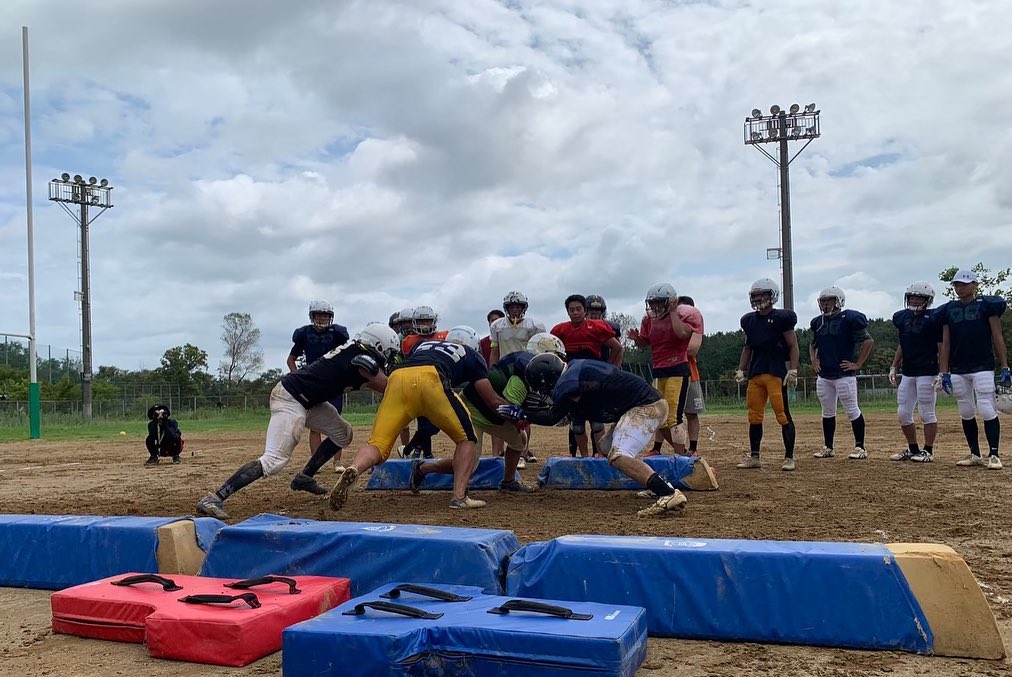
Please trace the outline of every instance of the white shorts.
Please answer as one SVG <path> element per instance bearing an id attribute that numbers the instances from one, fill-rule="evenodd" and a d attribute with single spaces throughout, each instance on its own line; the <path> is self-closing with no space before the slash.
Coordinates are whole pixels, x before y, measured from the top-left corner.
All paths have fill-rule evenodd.
<path id="1" fill-rule="evenodd" d="M 821 377 L 817 377 L 816 388 L 817 394 L 822 406 L 822 418 L 831 418 L 836 416 L 838 403 L 842 405 L 845 413 L 851 422 L 861 416 L 857 398 L 857 380 L 855 376 L 847 376 L 836 379 L 826 379 Z"/>
<path id="2" fill-rule="evenodd" d="M 327 401 L 308 410 L 291 395 L 279 382 L 270 393 L 270 410 L 271 414 L 266 436 L 265 449 L 260 461 L 265 476 L 272 476 L 281 471 L 289 462 L 305 428 L 322 433 L 340 448 L 348 447 L 352 440 L 352 426 L 342 418 L 335 407 Z"/>
<path id="3" fill-rule="evenodd" d="M 604 435 L 599 443 L 599 450 L 611 460 L 618 455 L 634 458 L 653 440 L 654 434 L 666 421 L 668 414 L 668 403 L 662 399 L 654 403 L 633 408 L 627 411 L 611 429 Z"/>
<path id="4" fill-rule="evenodd" d="M 997 417 L 997 411 L 995 405 L 995 377 L 993 371 L 983 371 L 969 374 L 951 374 L 953 394 L 957 401 L 958 411 L 962 420 L 969 420 L 974 418 L 978 410 L 983 421 L 991 420 Z"/>
<path id="5" fill-rule="evenodd" d="M 921 421 L 926 424 L 932 424 L 938 422 L 935 411 L 936 393 L 934 386 L 935 376 L 902 376 L 897 388 L 897 409 L 900 426 L 914 425 L 914 409 L 916 405 Z"/>

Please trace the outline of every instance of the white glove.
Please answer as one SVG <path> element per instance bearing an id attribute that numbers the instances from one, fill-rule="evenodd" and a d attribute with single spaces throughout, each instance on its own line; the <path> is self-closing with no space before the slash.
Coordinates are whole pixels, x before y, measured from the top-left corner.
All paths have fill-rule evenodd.
<path id="1" fill-rule="evenodd" d="M 743 383 L 746 379 L 745 375 L 743 371 L 739 369 L 736 372 L 734 377 L 735 381 L 739 384 Z"/>
<path id="2" fill-rule="evenodd" d="M 796 369 L 789 369 L 785 377 L 784 378 L 783 383 L 788 389 L 792 389 L 796 388 L 798 381 L 798 374 Z"/>
<path id="3" fill-rule="evenodd" d="M 888 374 L 889 382 L 891 386 L 896 387 L 897 385 L 897 371 L 895 367 L 891 367 Z"/>

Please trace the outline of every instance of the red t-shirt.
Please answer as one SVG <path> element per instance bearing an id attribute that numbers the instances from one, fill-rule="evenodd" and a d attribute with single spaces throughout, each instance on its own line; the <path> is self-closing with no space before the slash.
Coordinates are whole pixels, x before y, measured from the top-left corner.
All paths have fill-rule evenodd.
<path id="1" fill-rule="evenodd" d="M 645 315 L 641 322 L 640 335 L 651 346 L 653 370 L 656 376 L 668 376 L 679 375 L 683 370 L 686 376 L 690 373 L 687 367 L 688 360 L 687 351 L 691 336 L 681 339 L 676 336 L 669 316 L 659 319 L 653 319 Z M 699 310 L 692 306 L 679 305 L 676 311 L 683 322 L 689 325 L 694 333 L 703 333 L 703 318 Z M 682 365 L 687 366 L 676 370 L 671 370 Z"/>
<path id="2" fill-rule="evenodd" d="M 491 367 L 491 336 L 486 336 L 480 340 L 479 344 L 481 353 L 485 360 L 487 365 Z"/>
<path id="3" fill-rule="evenodd" d="M 602 348 L 608 340 L 615 337 L 614 330 L 606 321 L 586 319 L 580 325 L 575 326 L 569 321 L 561 323 L 552 328 L 551 333 L 561 339 L 566 349 L 567 361 L 579 359 L 601 359 Z"/>
<path id="4" fill-rule="evenodd" d="M 404 338 L 402 342 L 402 353 L 405 357 L 409 355 L 411 351 L 419 342 L 433 340 L 442 340 L 446 338 L 448 331 L 439 331 L 427 336 L 412 334 Z"/>

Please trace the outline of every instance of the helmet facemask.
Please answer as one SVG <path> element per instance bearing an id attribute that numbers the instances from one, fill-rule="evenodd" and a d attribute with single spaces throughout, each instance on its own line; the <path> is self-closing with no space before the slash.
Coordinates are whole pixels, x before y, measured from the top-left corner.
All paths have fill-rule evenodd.
<path id="1" fill-rule="evenodd" d="M 908 293 L 904 298 L 906 309 L 918 314 L 925 312 L 931 304 L 932 299 L 924 295 Z"/>
<path id="2" fill-rule="evenodd" d="M 773 306 L 773 293 L 769 290 L 754 290 L 750 292 L 750 304 L 753 309 L 757 311 L 765 310 Z"/>
<path id="3" fill-rule="evenodd" d="M 515 303 L 509 303 L 504 305 L 507 317 L 510 323 L 514 326 L 519 325 L 523 319 L 529 304 Z"/>
<path id="4" fill-rule="evenodd" d="M 661 319 L 667 316 L 670 311 L 670 303 L 671 299 L 668 297 L 657 297 L 653 298 L 647 298 L 645 302 L 646 315 L 652 319 Z"/>
<path id="5" fill-rule="evenodd" d="M 333 313 L 321 312 L 314 312 L 309 314 L 314 329 L 318 332 L 323 332 L 332 325 L 334 316 Z"/>
<path id="6" fill-rule="evenodd" d="M 842 305 L 839 298 L 835 296 L 826 296 L 818 298 L 818 303 L 820 311 L 824 316 L 831 316 L 842 310 Z"/>

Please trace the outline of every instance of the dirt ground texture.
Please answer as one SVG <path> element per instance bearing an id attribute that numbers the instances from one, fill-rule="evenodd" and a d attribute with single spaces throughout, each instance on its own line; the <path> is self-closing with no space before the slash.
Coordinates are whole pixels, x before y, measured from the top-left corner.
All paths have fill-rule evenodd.
<path id="1" fill-rule="evenodd" d="M 721 491 L 691 494 L 684 515 L 642 519 L 634 514 L 647 503 L 630 492 L 549 491 L 520 497 L 475 491 L 490 504 L 481 511 L 450 511 L 448 492 L 363 492 L 361 481 L 341 514 L 330 512 L 324 498 L 289 491 L 288 482 L 309 456 L 307 434 L 283 475 L 253 484 L 225 504 L 235 522 L 266 511 L 296 517 L 512 529 L 523 543 L 580 533 L 790 540 L 881 542 L 933 542 L 951 545 L 967 560 L 995 614 L 1007 648 L 1012 648 L 1012 520 L 1008 508 L 1012 494 L 1012 467 L 999 471 L 953 466 L 966 449 L 954 411 L 940 422 L 934 464 L 891 463 L 887 456 L 905 446 L 893 414 L 869 414 L 866 461 L 848 461 L 845 456 L 853 444 L 849 426 L 841 419 L 837 432 L 838 457 L 818 461 L 811 456 L 823 445 L 818 414 L 798 416 L 797 472 L 782 473 L 779 427 L 767 420 L 763 470 L 738 470 L 733 467 L 747 448 L 744 416 L 704 416 L 699 452 L 716 468 Z M 238 435 L 188 435 L 183 464 L 144 468 L 143 430 L 98 443 L 26 442 L 0 444 L 0 513 L 139 515 L 192 515 L 196 500 L 219 485 L 238 465 L 261 454 L 264 430 Z M 806 647 L 652 639 L 641 675 L 847 675 L 891 673 L 897 675 L 992 675 L 1012 673 L 1011 663 L 923 657 L 900 653 L 851 651 Z M 0 674 L 39 677 L 46 675 L 134 675 L 179 676 L 280 674 L 280 653 L 238 670 L 150 659 L 140 645 L 118 644 L 51 634 L 47 591 L 0 589 Z M 567 453 L 565 429 L 534 429 L 532 448 L 541 456 Z M 448 455 L 453 445 L 443 435 L 435 439 L 437 454 Z M 1004 419 L 1003 448 L 1010 449 L 1012 423 Z M 540 463 L 522 472 L 527 481 L 534 482 Z M 356 440 L 345 461 L 369 431 L 356 427 Z M 330 465 L 319 474 L 328 483 L 334 476 Z"/>

